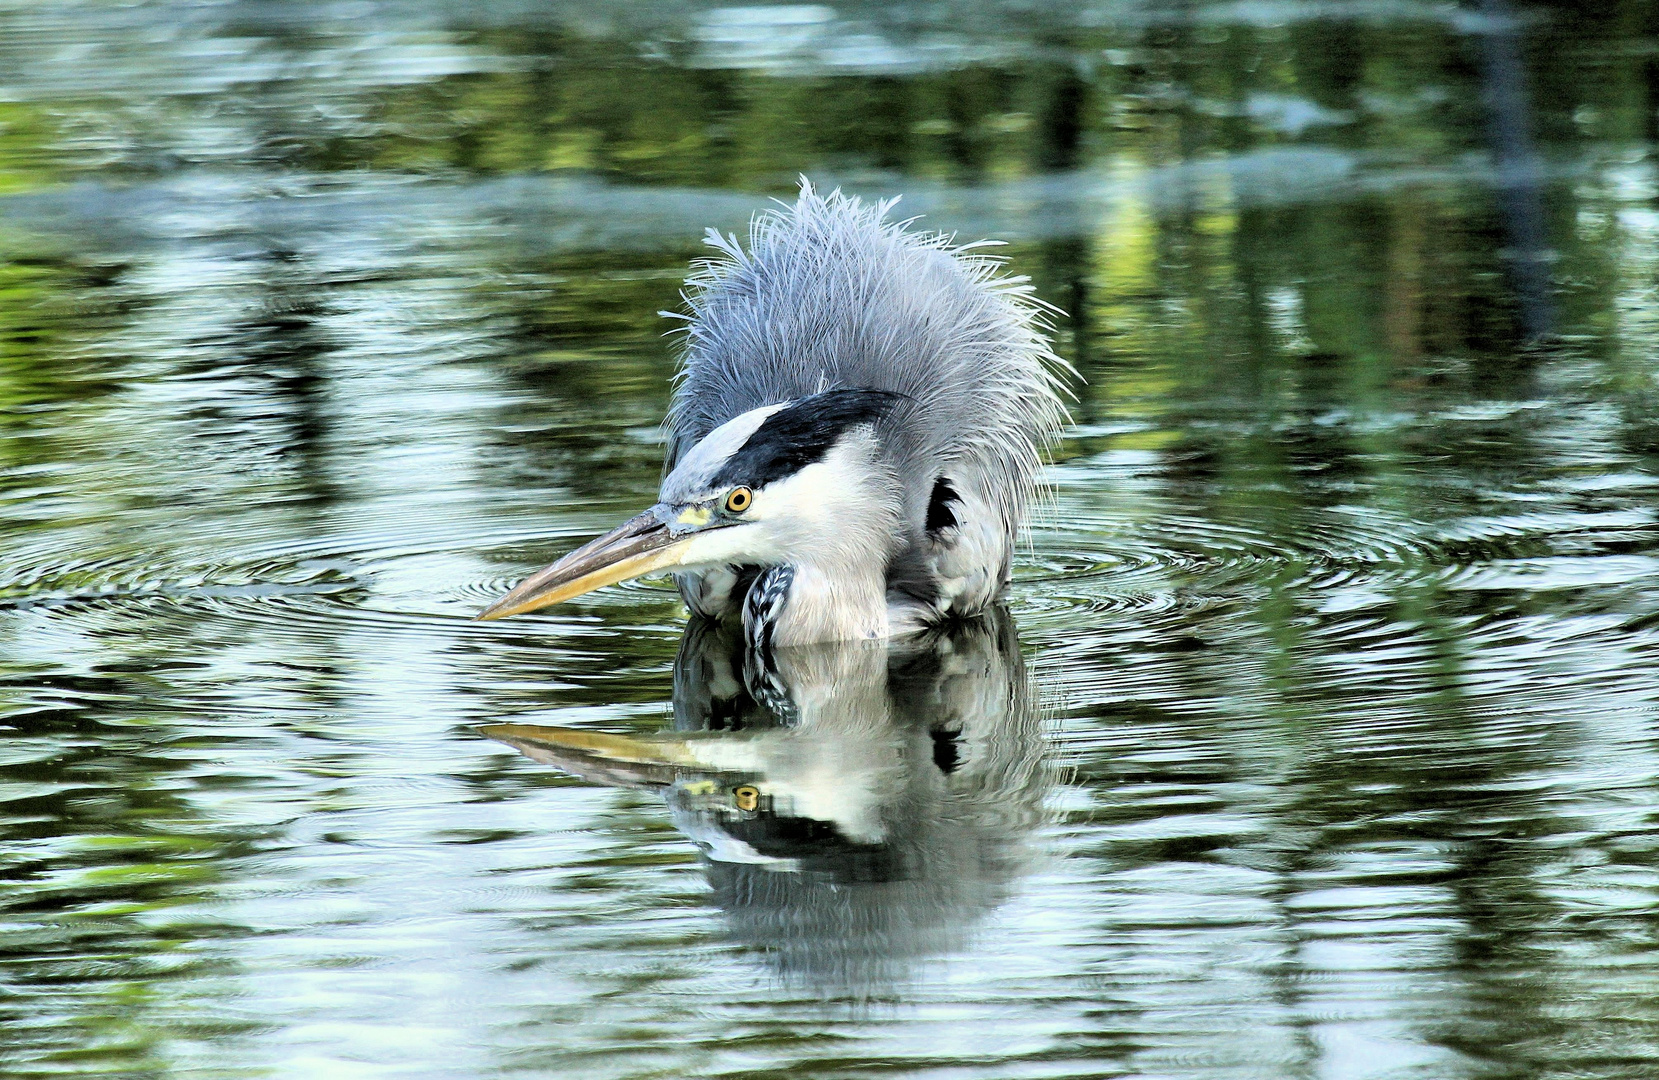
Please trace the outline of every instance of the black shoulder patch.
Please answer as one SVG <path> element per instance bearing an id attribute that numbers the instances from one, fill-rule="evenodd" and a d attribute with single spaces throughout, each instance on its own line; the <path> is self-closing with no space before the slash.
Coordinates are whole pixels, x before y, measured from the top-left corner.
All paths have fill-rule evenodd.
<path id="1" fill-rule="evenodd" d="M 963 734 L 958 730 L 952 730 L 941 727 L 933 727 L 929 733 L 933 744 L 932 755 L 934 763 L 939 770 L 948 775 L 954 772 L 961 766 Z"/>
<path id="2" fill-rule="evenodd" d="M 959 522 L 950 504 L 958 500 L 958 496 L 947 477 L 941 476 L 936 481 L 932 491 L 926 513 L 925 528 L 928 533 L 935 533 L 945 528 L 957 526 Z"/>
<path id="3" fill-rule="evenodd" d="M 759 488 L 823 459 L 838 438 L 849 428 L 881 419 L 905 396 L 867 388 L 829 391 L 799 399 L 767 418 L 740 449 L 725 461 L 711 482 L 715 487 L 739 483 Z"/>

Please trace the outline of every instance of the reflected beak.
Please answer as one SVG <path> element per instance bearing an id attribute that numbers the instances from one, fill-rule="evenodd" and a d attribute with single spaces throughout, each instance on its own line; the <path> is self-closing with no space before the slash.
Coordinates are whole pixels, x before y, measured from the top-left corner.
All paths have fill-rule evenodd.
<path id="1" fill-rule="evenodd" d="M 609 585 L 682 564 L 695 533 L 674 536 L 655 509 L 636 516 L 613 531 L 582 546 L 521 583 L 478 615 L 478 620 L 494 620 L 543 608 Z"/>
<path id="2" fill-rule="evenodd" d="M 509 744 L 534 759 L 550 764 L 560 764 L 572 756 L 582 756 L 637 766 L 691 766 L 697 764 L 697 758 L 688 750 L 685 739 L 670 735 L 664 738 L 641 737 L 577 728 L 543 725 L 507 723 L 480 726 L 478 730 L 487 737 Z"/>
<path id="3" fill-rule="evenodd" d="M 733 777 L 754 775 L 764 771 L 762 746 L 771 741 L 764 735 L 707 732 L 628 735 L 568 727 L 510 723 L 480 726 L 479 733 L 515 748 L 529 758 L 593 782 L 630 787 L 664 787 L 688 776 Z"/>
<path id="4" fill-rule="evenodd" d="M 628 787 L 661 787 L 673 783 L 678 769 L 696 764 L 682 743 L 675 739 L 653 740 L 574 728 L 518 724 L 497 724 L 480 727 L 480 733 L 515 748 L 531 759 L 557 768 L 591 782 Z"/>

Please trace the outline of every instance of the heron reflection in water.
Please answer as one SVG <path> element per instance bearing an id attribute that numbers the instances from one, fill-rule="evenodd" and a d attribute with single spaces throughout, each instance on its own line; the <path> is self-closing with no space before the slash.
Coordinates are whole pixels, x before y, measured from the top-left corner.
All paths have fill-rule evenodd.
<path id="1" fill-rule="evenodd" d="M 534 759 L 598 783 L 656 790 L 664 794 L 675 824 L 699 847 L 716 903 L 728 913 L 736 938 L 762 951 L 785 979 L 829 992 L 873 996 L 905 980 L 914 962 L 962 948 L 982 918 L 1001 903 L 1030 860 L 1028 836 L 1040 821 L 1052 774 L 1044 756 L 1044 739 L 1011 618 L 1000 606 L 971 621 L 893 642 L 834 642 L 756 652 L 735 628 L 694 620 L 683 641 L 674 672 L 674 732 L 626 736 L 572 728 L 503 723 L 482 730 Z"/>

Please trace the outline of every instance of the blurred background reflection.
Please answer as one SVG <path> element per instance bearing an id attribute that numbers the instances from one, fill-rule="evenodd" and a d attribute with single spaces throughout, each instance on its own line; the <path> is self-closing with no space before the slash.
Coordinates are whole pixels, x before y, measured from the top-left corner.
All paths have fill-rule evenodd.
<path id="1" fill-rule="evenodd" d="M 1659 730 L 1659 15 L 1652 0 L 1447 5 L 1406 0 L 790 4 L 231 0 L 134 4 L 0 0 L 0 911 L 0 1073 L 29 1076 L 1109 1077 L 1631 1077 L 1659 1068 Z M 655 492 L 672 352 L 665 319 L 705 227 L 737 230 L 806 172 L 968 239 L 991 236 L 1063 317 L 1056 347 L 1083 375 L 1050 506 L 1016 567 L 1011 622 L 947 652 L 751 678 L 716 642 L 689 638 L 673 591 L 635 583 L 511 624 L 467 619 L 522 575 Z M 745 748 L 747 764 L 647 773 L 591 755 L 548 769 L 479 726 L 551 727 L 617 746 Z M 826 765 L 849 786 L 819 815 L 790 793 L 799 851 L 757 812 L 713 807 L 687 785 L 784 783 L 793 765 Z M 873 718 L 869 740 L 831 718 L 839 702 Z"/>

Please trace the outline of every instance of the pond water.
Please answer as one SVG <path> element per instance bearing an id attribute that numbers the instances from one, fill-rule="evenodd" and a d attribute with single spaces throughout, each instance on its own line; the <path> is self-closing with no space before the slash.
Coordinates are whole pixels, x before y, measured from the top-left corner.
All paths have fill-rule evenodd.
<path id="1" fill-rule="evenodd" d="M 0 1065 L 5 1076 L 198 1077 L 1634 1077 L 1659 1073 L 1659 45 L 1651 0 L 1531 7 L 1384 2 L 815 5 L 289 2 L 115 4 L 6 0 L 0 12 Z M 805 173 L 967 239 L 989 236 L 1059 309 L 1057 349 L 1079 369 L 1073 419 L 1002 618 L 897 650 L 817 649 L 758 679 L 655 580 L 608 589 L 536 616 L 482 625 L 470 616 L 531 569 L 653 500 L 673 353 L 666 319 L 705 227 L 736 231 Z"/>

